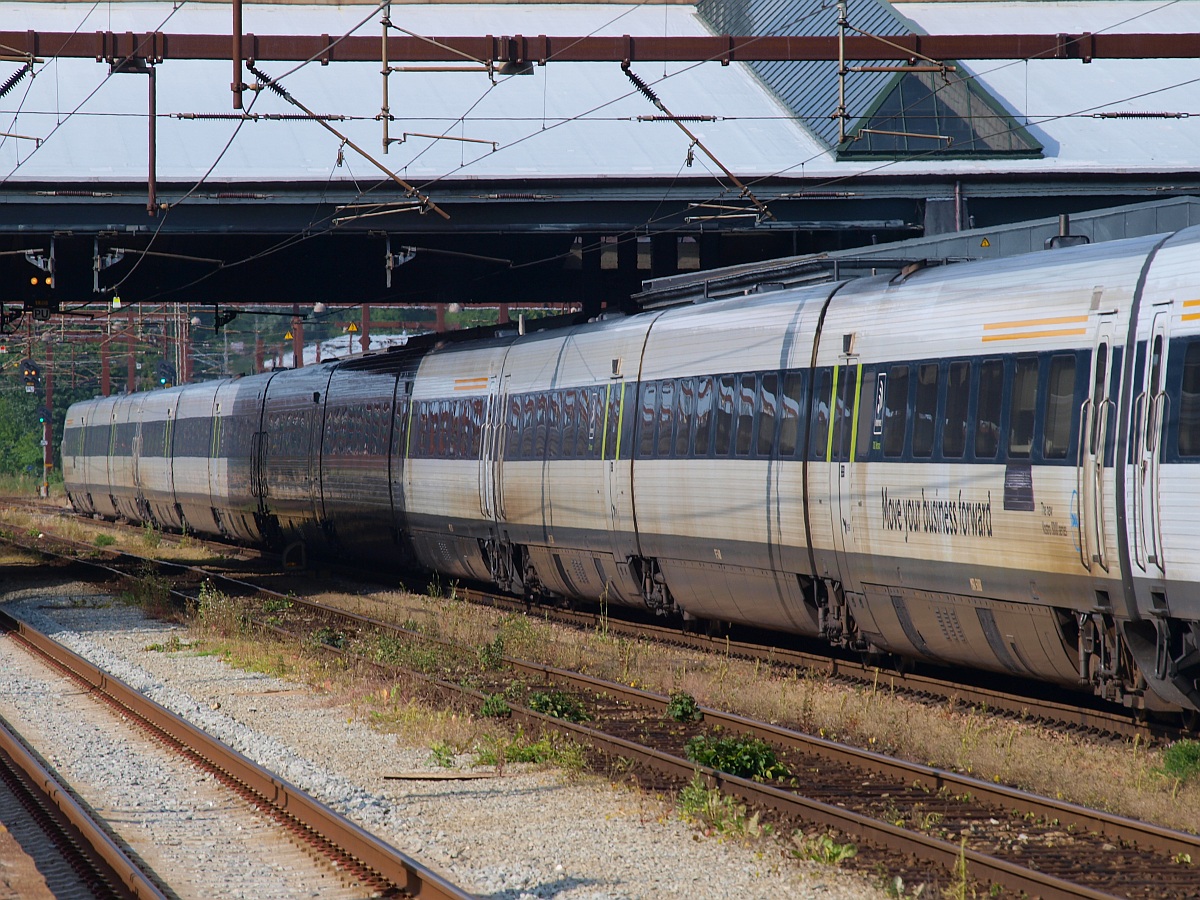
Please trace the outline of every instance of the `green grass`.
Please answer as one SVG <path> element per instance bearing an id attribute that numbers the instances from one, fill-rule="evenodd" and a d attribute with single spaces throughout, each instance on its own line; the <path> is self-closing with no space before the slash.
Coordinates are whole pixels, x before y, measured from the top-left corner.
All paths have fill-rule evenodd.
<path id="1" fill-rule="evenodd" d="M 539 691 L 531 693 L 526 703 L 529 709 L 542 714 L 572 722 L 579 723 L 590 720 L 588 713 L 579 699 L 568 693 L 557 691 Z"/>
<path id="2" fill-rule="evenodd" d="M 1193 740 L 1184 739 L 1171 744 L 1163 754 L 1162 773 L 1181 782 L 1187 782 L 1200 772 L 1200 742 Z"/>
<path id="3" fill-rule="evenodd" d="M 740 777 L 767 780 L 785 777 L 790 773 L 778 760 L 773 749 L 761 739 L 734 735 L 721 737 L 709 735 L 697 735 L 689 740 L 685 746 L 685 753 L 688 759 L 699 764 Z"/>

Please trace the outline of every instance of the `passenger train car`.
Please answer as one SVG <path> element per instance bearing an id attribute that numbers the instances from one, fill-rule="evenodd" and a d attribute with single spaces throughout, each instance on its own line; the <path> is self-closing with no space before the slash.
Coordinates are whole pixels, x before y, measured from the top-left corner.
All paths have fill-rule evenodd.
<path id="1" fill-rule="evenodd" d="M 593 320 L 526 334 L 502 330 L 303 368 L 75 404 L 68 414 L 62 449 L 67 492 L 77 510 L 249 541 L 414 564 L 532 596 L 587 598 L 822 637 L 841 646 L 1091 688 L 1106 698 L 1139 708 L 1198 710 L 1200 700 L 1200 228 L 1176 233 L 794 288 Z"/>

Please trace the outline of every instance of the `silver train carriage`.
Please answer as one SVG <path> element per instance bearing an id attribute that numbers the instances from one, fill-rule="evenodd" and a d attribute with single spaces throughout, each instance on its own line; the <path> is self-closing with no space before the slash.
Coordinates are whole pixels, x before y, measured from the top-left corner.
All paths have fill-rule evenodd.
<path id="1" fill-rule="evenodd" d="M 255 376 L 76 404 L 69 411 L 62 445 L 66 489 L 80 512 L 385 561 L 402 560 L 525 594 L 596 599 L 828 638 L 837 645 L 1075 685 L 1133 707 L 1200 709 L 1200 515 L 1200 228 L 1176 233 L 820 285 L 590 321 L 524 335 L 502 332 Z"/>

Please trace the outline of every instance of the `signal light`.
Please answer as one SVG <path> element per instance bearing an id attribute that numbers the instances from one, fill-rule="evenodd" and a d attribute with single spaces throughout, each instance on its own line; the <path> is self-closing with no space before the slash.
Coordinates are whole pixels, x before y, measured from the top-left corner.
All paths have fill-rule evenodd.
<path id="1" fill-rule="evenodd" d="M 36 411 L 36 416 L 37 414 L 39 424 L 43 424 L 49 419 L 49 412 L 45 406 L 39 406 Z"/>
<path id="2" fill-rule="evenodd" d="M 27 358 L 21 363 L 23 378 L 27 385 L 35 385 L 40 376 L 40 370 L 36 363 L 32 360 Z"/>
<path id="3" fill-rule="evenodd" d="M 176 372 L 174 367 L 171 363 L 164 359 L 160 359 L 156 366 L 156 375 L 159 381 L 160 386 L 165 387 L 169 386 L 175 383 L 176 379 Z"/>

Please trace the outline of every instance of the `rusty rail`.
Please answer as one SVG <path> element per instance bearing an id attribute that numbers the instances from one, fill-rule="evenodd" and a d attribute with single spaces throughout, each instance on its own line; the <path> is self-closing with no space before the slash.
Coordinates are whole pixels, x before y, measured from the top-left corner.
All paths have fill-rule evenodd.
<path id="1" fill-rule="evenodd" d="M 118 896 L 148 900 L 166 900 L 166 896 L 70 793 L 67 787 L 38 760 L 31 750 L 27 748 L 4 718 L 0 716 L 0 754 L 7 762 L 6 767 L 18 777 L 22 786 L 48 820 L 47 827 L 52 827 L 62 836 L 72 851 L 82 857 L 86 866 Z"/>
<path id="2" fill-rule="evenodd" d="M 283 813 L 344 852 L 392 885 L 421 900 L 466 900 L 472 896 L 428 868 L 392 847 L 298 789 L 116 679 L 74 652 L 60 645 L 27 624 L 0 609 L 0 627 L 18 637 L 38 653 L 129 712 L 131 716 L 148 724 L 172 743 L 181 745 L 249 790 L 267 805 Z"/>

